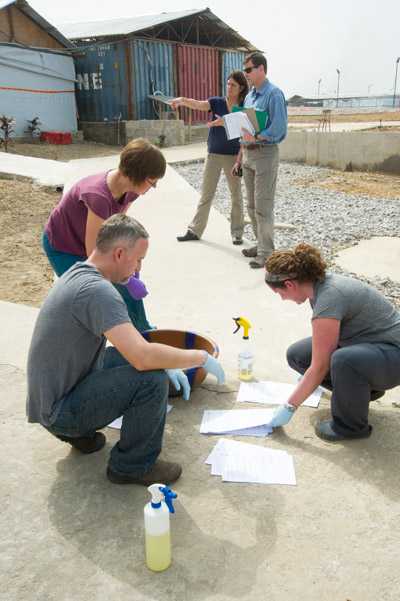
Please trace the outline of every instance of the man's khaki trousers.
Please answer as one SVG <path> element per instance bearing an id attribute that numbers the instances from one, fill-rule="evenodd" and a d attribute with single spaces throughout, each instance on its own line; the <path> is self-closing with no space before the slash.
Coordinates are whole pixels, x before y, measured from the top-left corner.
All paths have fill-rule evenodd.
<path id="1" fill-rule="evenodd" d="M 247 195 L 247 209 L 257 241 L 257 261 L 264 262 L 274 250 L 274 201 L 279 163 L 279 151 L 277 143 L 248 150 L 243 145 L 243 174 Z"/>

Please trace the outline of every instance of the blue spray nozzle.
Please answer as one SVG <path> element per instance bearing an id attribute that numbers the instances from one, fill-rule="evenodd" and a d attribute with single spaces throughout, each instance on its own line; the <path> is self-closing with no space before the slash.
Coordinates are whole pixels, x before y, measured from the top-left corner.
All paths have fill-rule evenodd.
<path id="1" fill-rule="evenodd" d="M 173 500 L 177 498 L 177 494 L 170 489 L 169 487 L 165 486 L 164 487 L 160 487 L 160 491 L 163 493 L 165 502 L 168 508 L 170 513 L 175 513 L 175 510 L 173 504 Z"/>

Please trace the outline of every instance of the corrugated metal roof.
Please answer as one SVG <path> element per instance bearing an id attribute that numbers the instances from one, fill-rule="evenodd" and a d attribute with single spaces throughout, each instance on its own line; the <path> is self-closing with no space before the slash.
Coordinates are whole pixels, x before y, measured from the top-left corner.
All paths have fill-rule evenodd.
<path id="1" fill-rule="evenodd" d="M 65 24 L 60 26 L 61 30 L 69 39 L 77 41 L 107 39 L 126 37 L 133 34 L 139 35 L 183 43 L 210 46 L 216 45 L 211 42 L 208 34 L 202 36 L 201 42 L 196 33 L 196 27 L 188 27 L 186 33 L 182 33 L 178 27 L 174 28 L 176 22 L 187 22 L 191 17 L 200 20 L 205 30 L 209 30 L 213 38 L 221 41 L 220 46 L 223 47 L 222 40 L 225 40 L 228 48 L 233 47 L 240 47 L 247 50 L 257 50 L 254 46 L 237 32 L 211 12 L 210 8 L 204 8 L 174 12 L 165 12 L 154 15 L 146 15 L 80 23 Z M 157 29 L 162 28 L 173 23 L 167 37 L 163 37 Z"/>
<path id="2" fill-rule="evenodd" d="M 172 21 L 204 12 L 204 9 L 194 9 L 190 10 L 152 15 L 147 15 L 95 21 L 61 25 L 60 28 L 64 34 L 70 39 L 87 38 L 91 38 L 107 36 L 123 36 L 140 31 L 162 24 Z"/>
<path id="3" fill-rule="evenodd" d="M 44 30 L 61 44 L 67 48 L 71 48 L 75 46 L 57 29 L 47 21 L 40 15 L 24 0 L 0 0 L 0 10 L 8 6 L 13 4 L 22 12 L 29 17 L 35 22 Z"/>

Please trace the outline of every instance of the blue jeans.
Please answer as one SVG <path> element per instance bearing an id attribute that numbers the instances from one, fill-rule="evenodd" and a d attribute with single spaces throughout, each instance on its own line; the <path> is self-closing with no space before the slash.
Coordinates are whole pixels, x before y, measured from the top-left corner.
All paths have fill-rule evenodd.
<path id="1" fill-rule="evenodd" d="M 372 396 L 375 392 L 388 390 L 400 384 L 400 348 L 394 345 L 383 343 L 361 343 L 338 348 L 332 353 L 329 372 L 321 384 L 332 391 L 331 408 L 334 430 L 344 436 L 356 433 L 367 433 L 369 429 L 368 420 L 369 404 Z M 304 374 L 310 365 L 312 357 L 312 338 L 306 338 L 291 345 L 287 351 L 287 359 L 290 366 L 300 374 Z"/>
<path id="2" fill-rule="evenodd" d="M 54 271 L 59 277 L 77 262 L 81 261 L 85 261 L 87 257 L 75 255 L 56 250 L 51 245 L 46 233 L 43 233 L 42 240 L 43 248 Z M 119 284 L 113 284 L 122 297 L 127 307 L 129 316 L 134 326 L 141 332 L 152 328 L 147 319 L 144 307 L 143 301 L 133 299 L 126 287 Z"/>
<path id="3" fill-rule="evenodd" d="M 47 430 L 53 434 L 72 437 L 93 436 L 95 431 L 104 427 L 118 417 L 123 416 L 120 439 L 111 450 L 109 465 L 114 472 L 124 474 L 128 473 L 138 477 L 149 470 L 155 462 L 161 450 L 166 414 L 168 387 L 168 377 L 164 370 L 139 372 L 127 362 L 114 347 L 106 347 L 103 369 L 92 371 L 63 399 L 61 409 L 56 420 Z"/>

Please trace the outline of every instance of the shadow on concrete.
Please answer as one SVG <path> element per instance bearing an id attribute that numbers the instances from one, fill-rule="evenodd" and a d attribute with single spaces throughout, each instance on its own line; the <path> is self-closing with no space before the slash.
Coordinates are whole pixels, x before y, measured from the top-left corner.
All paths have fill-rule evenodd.
<path id="1" fill-rule="evenodd" d="M 119 581 L 129 585 L 148 599 L 165 600 L 166 595 L 175 600 L 208 598 L 219 591 L 227 598 L 246 598 L 261 566 L 265 567 L 276 543 L 276 522 L 284 504 L 281 493 L 275 487 L 222 483 L 219 477 L 211 477 L 204 460 L 217 441 L 217 437 L 200 436 L 195 425 L 204 409 L 203 399 L 210 401 L 210 392 L 199 390 L 193 403 L 177 402 L 180 406 L 169 415 L 164 448 L 167 456 L 181 457 L 184 469 L 183 478 L 173 487 L 178 493 L 179 501 L 176 505 L 176 514 L 171 517 L 173 544 L 173 564 L 169 570 L 156 576 L 146 569 L 144 561 L 143 506 L 149 501 L 146 487 L 113 485 L 106 480 L 105 469 L 110 445 L 95 455 L 83 456 L 73 451 L 57 463 L 57 476 L 51 487 L 48 502 L 50 520 L 61 536 L 98 568 Z M 107 437 L 117 440 L 119 435 L 106 430 Z M 225 401 L 220 396 L 218 406 L 224 405 Z M 232 402 L 227 398 L 226 406 Z"/>
<path id="2" fill-rule="evenodd" d="M 212 248 L 221 252 L 228 256 L 232 257 L 236 259 L 239 258 L 245 262 L 250 260 L 246 259 L 241 253 L 241 248 L 249 248 L 245 245 L 241 246 L 236 246 L 232 245 L 232 248 L 226 246 L 226 244 L 221 244 L 203 239 L 201 239 L 201 243 L 205 246 Z"/>
<path id="3" fill-rule="evenodd" d="M 372 436 L 367 439 L 345 441 L 334 443 L 325 442 L 310 434 L 311 443 L 290 436 L 282 429 L 276 433 L 276 438 L 289 453 L 295 449 L 315 456 L 333 464 L 349 474 L 352 479 L 369 485 L 378 489 L 381 494 L 394 501 L 398 502 L 400 495 L 400 476 L 398 470 L 398 464 L 400 452 L 400 413 L 396 411 L 378 411 L 370 408 L 369 421 L 373 428 Z M 319 419 L 330 419 L 330 412 L 325 409 L 314 412 L 310 419 L 312 430 Z"/>

